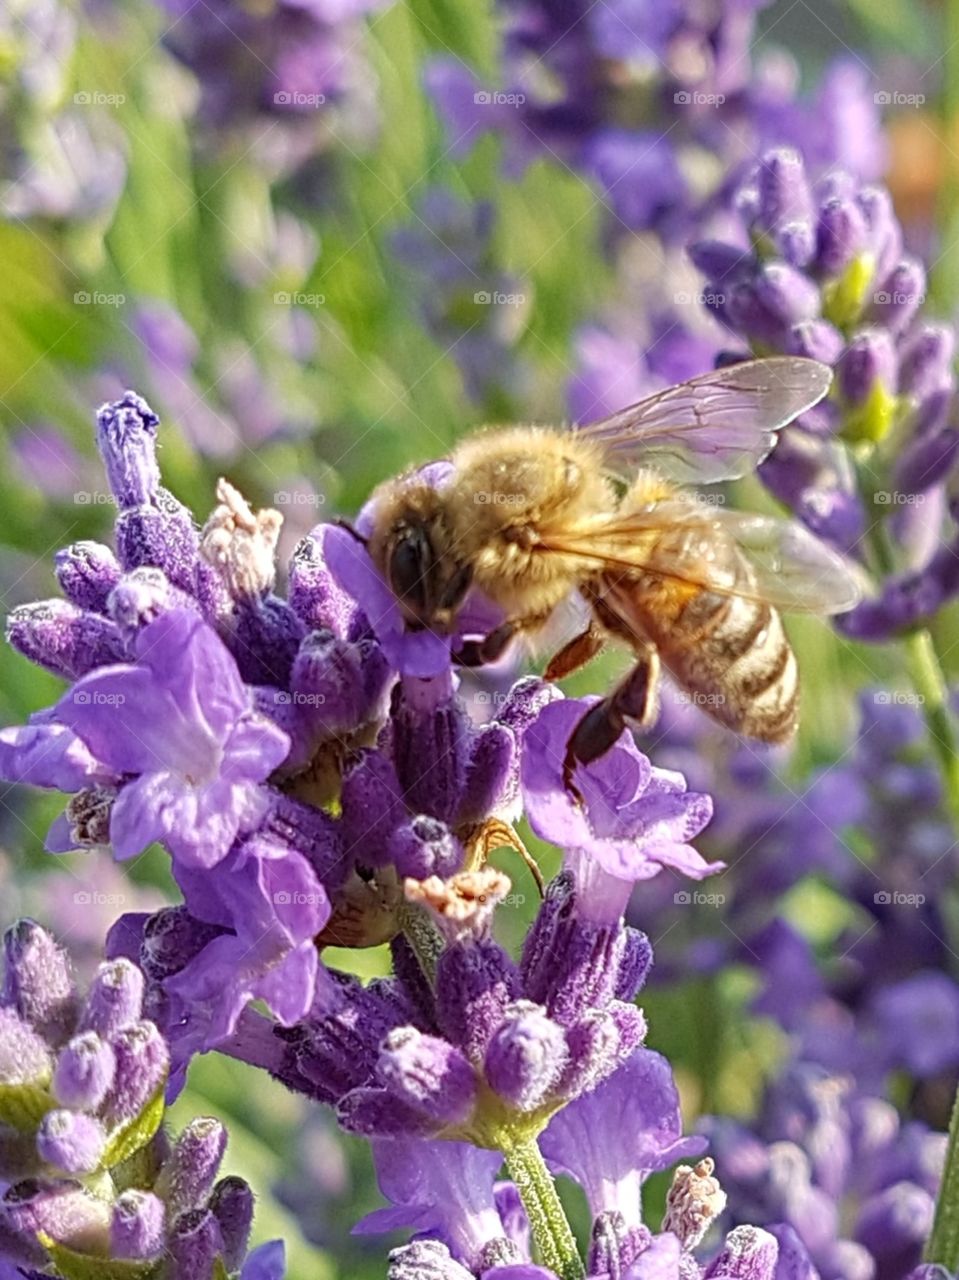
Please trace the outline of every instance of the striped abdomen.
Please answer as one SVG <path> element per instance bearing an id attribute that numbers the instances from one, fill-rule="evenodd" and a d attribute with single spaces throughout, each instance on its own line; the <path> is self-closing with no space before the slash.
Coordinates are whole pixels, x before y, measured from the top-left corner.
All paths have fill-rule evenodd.
<path id="1" fill-rule="evenodd" d="M 696 705 L 733 731 L 768 742 L 782 742 L 795 731 L 798 713 L 798 666 L 777 610 L 756 595 L 756 583 L 749 563 L 732 541 L 711 539 L 701 552 L 710 560 L 710 580 L 720 578 L 730 592 L 743 591 L 752 596 L 721 593 L 641 570 L 603 574 L 604 599 L 623 626 L 615 629 L 639 649 L 644 639 L 655 646 L 663 664 Z M 687 529 L 662 534 L 650 558 L 650 566 L 690 565 L 689 546 L 676 546 L 698 535 Z"/>

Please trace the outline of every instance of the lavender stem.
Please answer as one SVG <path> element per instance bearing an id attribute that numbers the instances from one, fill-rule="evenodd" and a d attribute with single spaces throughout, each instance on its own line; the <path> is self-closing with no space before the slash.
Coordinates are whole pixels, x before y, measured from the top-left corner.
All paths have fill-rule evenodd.
<path id="1" fill-rule="evenodd" d="M 563 1280 L 582 1280 L 584 1270 L 577 1246 L 552 1179 L 535 1138 L 504 1146 L 505 1163 L 526 1211 L 542 1264 L 555 1272 Z"/>

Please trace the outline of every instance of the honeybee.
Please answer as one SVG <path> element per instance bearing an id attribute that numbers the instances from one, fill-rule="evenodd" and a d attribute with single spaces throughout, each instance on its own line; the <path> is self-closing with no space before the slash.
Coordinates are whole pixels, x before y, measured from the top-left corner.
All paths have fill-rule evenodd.
<path id="1" fill-rule="evenodd" d="M 778 430 L 822 399 L 831 384 L 831 370 L 809 358 L 775 357 L 725 367 L 664 391 L 586 427 L 512 426 L 482 429 L 454 447 L 450 480 L 437 487 L 409 473 L 381 485 L 374 495 L 368 550 L 398 601 L 409 627 L 449 631 L 470 588 L 477 587 L 504 612 L 505 623 L 454 656 L 466 666 L 496 660 L 517 635 L 536 633 L 564 599 L 578 592 L 589 607 L 589 625 L 550 660 L 545 673 L 550 680 L 566 676 L 592 658 L 609 638 L 627 644 L 637 660 L 627 676 L 579 722 L 570 740 L 565 765 L 568 785 L 577 763 L 588 763 L 606 752 L 628 724 L 642 729 L 655 721 L 661 665 L 711 717 L 739 734 L 775 744 L 794 734 L 798 712 L 798 670 L 779 611 L 831 614 L 850 610 L 860 598 L 859 576 L 846 560 L 792 520 L 726 509 L 683 487 L 736 479 L 753 470 L 772 449 Z"/>

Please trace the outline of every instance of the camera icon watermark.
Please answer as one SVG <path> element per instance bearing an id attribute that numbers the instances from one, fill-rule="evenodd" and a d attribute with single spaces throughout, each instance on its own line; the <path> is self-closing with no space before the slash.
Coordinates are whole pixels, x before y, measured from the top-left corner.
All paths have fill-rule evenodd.
<path id="1" fill-rule="evenodd" d="M 726 895 L 721 893 L 708 893 L 698 890 L 682 890 L 676 892 L 673 897 L 674 904 L 682 906 L 701 906 L 718 907 L 726 903 Z"/>
<path id="2" fill-rule="evenodd" d="M 278 291 L 273 294 L 273 305 L 289 306 L 312 307 L 316 308 L 325 305 L 326 299 L 325 295 L 321 293 L 298 291 Z"/>
<path id="3" fill-rule="evenodd" d="M 925 696 L 918 693 L 902 691 L 888 691 L 884 690 L 875 692 L 872 699 L 875 705 L 918 707 L 925 704 Z"/>
<path id="4" fill-rule="evenodd" d="M 906 893 L 896 890 L 891 891 L 883 890 L 874 894 L 873 899 L 875 905 L 885 905 L 918 907 L 924 905 L 926 901 L 925 895 L 920 893 Z"/>
<path id="5" fill-rule="evenodd" d="M 909 107 L 920 107 L 926 103 L 926 95 L 917 93 L 904 93 L 897 91 L 879 90 L 873 96 L 874 104 L 880 106 Z"/>
<path id="6" fill-rule="evenodd" d="M 126 302 L 126 295 L 122 293 L 109 293 L 101 291 L 91 291 L 81 290 L 74 293 L 73 298 L 74 305 L 89 306 L 96 306 L 123 307 Z"/>
<path id="7" fill-rule="evenodd" d="M 275 506 L 295 506 L 318 507 L 325 505 L 327 497 L 323 494 L 311 491 L 292 490 L 290 491 L 276 491 L 273 496 L 273 502 Z"/>
<path id="8" fill-rule="evenodd" d="M 876 491 L 873 496 L 874 503 L 878 505 L 905 506 L 919 506 L 924 504 L 926 500 L 926 494 L 918 493 L 891 491 Z"/>
<path id="9" fill-rule="evenodd" d="M 510 92 L 481 90 L 474 93 L 473 98 L 474 105 L 489 106 L 510 106 L 515 107 L 522 106 L 527 100 L 525 94 L 517 92 Z"/>
<path id="10" fill-rule="evenodd" d="M 79 91 L 73 95 L 73 104 L 79 106 L 106 106 L 115 108 L 123 105 L 127 99 L 124 93 L 107 93 L 96 90 L 92 91 Z"/>
<path id="11" fill-rule="evenodd" d="M 322 694 L 296 691 L 277 691 L 274 695 L 274 701 L 275 705 L 291 706 L 316 707 L 324 706 L 326 702 L 326 696 Z"/>
<path id="12" fill-rule="evenodd" d="M 726 103 L 726 95 L 719 93 L 708 93 L 692 90 L 683 90 L 674 93 L 673 98 L 674 104 L 679 105 L 704 106 L 719 107 Z"/>
<path id="13" fill-rule="evenodd" d="M 273 94 L 273 105 L 291 107 L 299 109 L 307 108 L 314 109 L 324 105 L 327 100 L 325 95 L 321 93 L 309 93 L 297 91 L 279 91 Z"/>
<path id="14" fill-rule="evenodd" d="M 473 303 L 479 305 L 508 306 L 523 306 L 527 300 L 527 295 L 519 292 L 511 293 L 496 291 L 479 290 L 473 294 Z"/>

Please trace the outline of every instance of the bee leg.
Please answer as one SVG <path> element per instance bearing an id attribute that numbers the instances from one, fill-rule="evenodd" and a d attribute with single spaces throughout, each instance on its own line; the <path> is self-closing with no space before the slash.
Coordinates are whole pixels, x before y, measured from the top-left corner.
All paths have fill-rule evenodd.
<path id="1" fill-rule="evenodd" d="M 516 633 L 515 623 L 506 622 L 482 639 L 474 641 L 466 641 L 452 657 L 458 666 L 470 668 L 477 667 L 497 661 L 503 654 Z"/>
<path id="2" fill-rule="evenodd" d="M 577 765 L 590 763 L 605 754 L 614 744 L 630 721 L 641 727 L 650 724 L 656 713 L 659 675 L 659 661 L 655 649 L 645 649 L 626 678 L 604 699 L 591 708 L 576 726 L 569 740 L 563 767 L 563 778 L 566 789 L 582 804 L 582 797 L 572 780 Z"/>
<path id="3" fill-rule="evenodd" d="M 590 661 L 599 653 L 605 642 L 605 636 L 594 627 L 590 628 L 573 638 L 550 659 L 544 674 L 545 679 L 551 681 L 560 680 L 571 674 Z"/>

